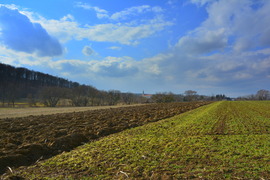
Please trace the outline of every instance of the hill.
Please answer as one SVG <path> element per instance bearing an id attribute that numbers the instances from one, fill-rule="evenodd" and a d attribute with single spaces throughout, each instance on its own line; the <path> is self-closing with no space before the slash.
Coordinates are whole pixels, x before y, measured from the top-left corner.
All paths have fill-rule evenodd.
<path id="1" fill-rule="evenodd" d="M 22 91 L 22 89 L 21 90 L 21 95 L 22 97 L 26 97 L 27 93 L 31 93 L 35 88 L 38 88 L 46 86 L 55 86 L 63 88 L 71 88 L 79 86 L 79 83 L 74 82 L 58 77 L 43 73 L 35 71 L 20 67 L 17 68 L 13 66 L 1 63 L 0 64 L 0 85 L 2 92 L 4 87 L 7 88 L 16 86 L 18 87 L 23 88 L 23 90 L 27 90 L 27 92 Z"/>
<path id="2" fill-rule="evenodd" d="M 0 99 L 2 107 L 16 107 L 15 102 L 23 101 L 26 107 L 31 106 L 37 106 L 38 102 L 42 106 L 48 106 L 52 107 L 57 106 L 88 106 L 113 105 L 117 104 L 121 100 L 124 104 L 138 103 L 141 97 L 131 93 L 122 93 L 116 90 L 105 91 L 99 90 L 92 86 L 88 85 L 82 85 L 76 82 L 73 82 L 62 78 L 39 72 L 26 69 L 21 67 L 17 68 L 12 66 L 0 63 Z M 58 103 L 62 99 L 67 99 L 62 103 Z"/>
<path id="3" fill-rule="evenodd" d="M 51 87 L 68 88 L 70 89 L 79 86 L 79 83 L 74 82 L 58 77 L 43 73 L 35 71 L 20 67 L 17 68 L 13 66 L 1 63 L 0 64 L 0 97 L 3 105 L 5 102 L 10 103 L 22 98 L 26 98 L 29 96 L 33 97 L 37 96 L 38 92 L 44 87 Z"/>
<path id="4" fill-rule="evenodd" d="M 223 101 L 210 104 L 174 117 L 118 133 L 84 145 L 70 152 L 61 154 L 43 162 L 38 162 L 35 166 L 13 170 L 13 177 L 24 177 L 28 179 L 40 179 L 44 178 L 53 179 L 123 179 L 127 178 L 136 179 L 179 179 L 183 178 L 192 179 L 270 179 L 270 109 L 270 101 L 229 102 Z"/>

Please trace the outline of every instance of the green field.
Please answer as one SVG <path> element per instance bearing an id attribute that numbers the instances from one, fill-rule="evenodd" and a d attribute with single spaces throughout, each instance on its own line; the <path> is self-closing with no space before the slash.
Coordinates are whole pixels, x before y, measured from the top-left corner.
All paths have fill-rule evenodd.
<path id="1" fill-rule="evenodd" d="M 121 179 L 129 178 L 134 179 L 179 179 L 183 178 L 192 179 L 270 179 L 270 101 L 260 102 L 256 101 L 244 102 L 224 102 L 213 103 L 168 119 L 121 132 L 84 145 L 70 152 L 64 153 L 48 160 L 40 162 L 33 166 L 19 170 L 14 170 L 14 175 L 22 176 L 28 179 Z"/>

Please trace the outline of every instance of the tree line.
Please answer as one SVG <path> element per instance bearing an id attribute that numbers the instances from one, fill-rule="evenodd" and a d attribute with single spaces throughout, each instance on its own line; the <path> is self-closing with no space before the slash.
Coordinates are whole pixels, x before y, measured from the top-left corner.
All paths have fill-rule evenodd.
<path id="1" fill-rule="evenodd" d="M 1 63 L 0 64 L 0 97 L 3 106 L 5 103 L 10 104 L 10 103 L 14 105 L 15 101 L 22 98 L 26 98 L 31 96 L 32 98 L 37 97 L 38 93 L 44 87 L 48 87 L 69 88 L 74 88 L 79 86 L 79 83 L 74 82 L 47 74 L 22 68 L 21 67 L 17 68 L 13 66 Z"/>
<path id="2" fill-rule="evenodd" d="M 196 91 L 189 90 L 182 94 L 178 95 L 171 93 L 157 93 L 149 97 L 145 97 L 141 94 L 127 93 L 123 93 L 117 90 L 113 90 L 105 91 L 99 90 L 92 86 L 88 85 L 84 85 L 61 78 L 47 74 L 22 68 L 21 67 L 17 68 L 12 66 L 0 63 L 0 98 L 2 106 L 15 106 L 15 103 L 22 99 L 27 102 L 29 106 L 37 106 L 37 104 L 42 104 L 49 107 L 62 106 L 98 106 L 122 104 L 149 103 L 158 103 L 177 102 L 188 101 L 211 100 L 220 100 L 226 97 L 225 95 L 218 95 L 215 97 L 210 98 L 202 95 L 198 95 Z"/>
<path id="3" fill-rule="evenodd" d="M 131 93 L 123 93 L 117 90 L 113 90 L 105 91 L 99 90 L 91 86 L 81 85 L 70 89 L 66 88 L 48 87 L 42 89 L 39 94 L 39 100 L 46 106 L 54 107 L 58 105 L 65 106 L 75 106 L 79 107 L 86 106 L 100 106 L 111 105 L 109 106 L 120 104 L 135 104 L 143 102 L 141 96 Z"/>
<path id="4" fill-rule="evenodd" d="M 262 90 L 258 90 L 256 94 L 253 94 L 245 96 L 238 97 L 237 100 L 270 100 L 270 92 L 269 90 L 261 89 Z"/>
<path id="5" fill-rule="evenodd" d="M 150 100 L 148 100 L 155 103 L 159 103 L 178 102 L 182 102 L 199 101 L 215 101 L 226 100 L 230 100 L 232 99 L 223 94 L 211 95 L 213 96 L 200 95 L 196 92 L 198 91 L 191 90 L 187 90 L 182 94 L 175 94 L 171 92 L 155 93 L 157 94 L 152 95 Z"/>
<path id="6" fill-rule="evenodd" d="M 16 102 L 22 99 L 27 102 L 29 106 L 37 106 L 38 103 L 49 107 L 62 106 L 98 106 L 122 104 L 149 103 L 165 103 L 174 102 L 197 101 L 209 101 L 230 100 L 232 99 L 223 94 L 219 94 L 210 96 L 200 95 L 195 90 L 188 90 L 181 94 L 175 94 L 171 92 L 167 92 L 152 94 L 146 97 L 144 94 L 124 93 L 117 90 L 113 90 L 105 91 L 99 90 L 92 86 L 88 85 L 84 85 L 61 78 L 47 74 L 22 68 L 18 68 L 8 65 L 0 63 L 0 98 L 1 106 L 15 106 L 15 102 Z M 270 92 L 267 90 L 259 90 L 256 94 L 237 98 L 237 100 L 270 100 Z"/>
<path id="7" fill-rule="evenodd" d="M 27 101 L 30 106 L 36 106 L 39 102 L 46 106 L 54 107 L 58 105 L 65 106 L 91 106 L 114 105 L 118 103 L 123 103 L 127 104 L 136 103 L 142 102 L 140 96 L 130 93 L 122 93 L 117 90 L 113 90 L 105 91 L 99 90 L 92 86 L 88 85 L 84 85 L 61 78 L 47 74 L 35 71 L 29 70 L 25 68 L 17 68 L 13 66 L 0 63 L 0 98 L 2 106 L 15 106 L 15 102 L 24 99 L 24 101 Z"/>

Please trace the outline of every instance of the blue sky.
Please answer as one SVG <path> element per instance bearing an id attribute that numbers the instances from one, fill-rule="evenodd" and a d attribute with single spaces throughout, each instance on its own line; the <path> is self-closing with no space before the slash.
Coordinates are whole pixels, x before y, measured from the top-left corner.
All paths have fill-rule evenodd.
<path id="1" fill-rule="evenodd" d="M 231 96 L 239 96 L 255 93 L 260 89 L 270 89 L 270 0 L 143 0 L 128 0 L 124 1 L 116 0 L 87 0 L 74 1 L 70 0 L 41 0 L 37 1 L 29 0 L 1 0 L 0 5 L 0 62 L 50 74 L 81 83 L 91 85 L 102 90 L 116 89 L 125 92 L 141 92 L 152 93 L 170 91 L 178 94 L 190 89 L 195 90 L 200 94 L 210 95 L 222 93 Z"/>

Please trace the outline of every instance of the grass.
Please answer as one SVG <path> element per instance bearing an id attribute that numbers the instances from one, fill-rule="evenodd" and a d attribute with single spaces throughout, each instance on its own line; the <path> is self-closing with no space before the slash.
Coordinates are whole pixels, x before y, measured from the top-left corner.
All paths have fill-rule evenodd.
<path id="1" fill-rule="evenodd" d="M 174 117 L 154 123 L 121 132 L 84 145 L 70 152 L 64 153 L 43 162 L 38 163 L 31 167 L 15 170 L 16 174 L 31 179 L 125 179 L 128 177 L 131 179 L 161 179 L 172 178 L 179 179 L 184 178 L 193 179 L 270 179 L 270 102 L 217 102 Z"/>

